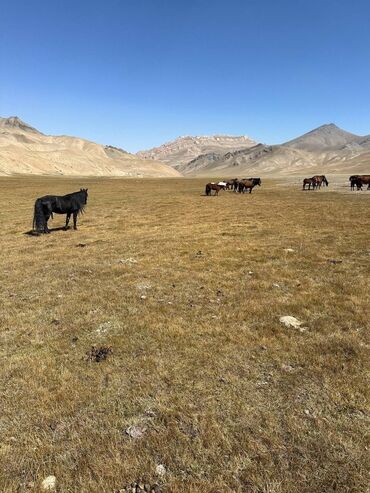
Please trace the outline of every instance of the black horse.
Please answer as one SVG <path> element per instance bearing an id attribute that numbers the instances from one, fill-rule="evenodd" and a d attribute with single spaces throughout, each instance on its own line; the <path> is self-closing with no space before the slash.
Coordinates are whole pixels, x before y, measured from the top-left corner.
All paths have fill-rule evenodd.
<path id="1" fill-rule="evenodd" d="M 73 214 L 74 229 L 77 230 L 77 217 L 79 213 L 83 213 L 88 197 L 88 189 L 83 189 L 81 188 L 79 192 L 75 192 L 62 196 L 48 195 L 37 199 L 34 206 L 33 229 L 40 233 L 50 233 L 47 223 L 50 217 L 53 218 L 53 213 L 62 214 L 66 214 L 66 218 L 65 231 L 68 227 L 70 216 Z"/>

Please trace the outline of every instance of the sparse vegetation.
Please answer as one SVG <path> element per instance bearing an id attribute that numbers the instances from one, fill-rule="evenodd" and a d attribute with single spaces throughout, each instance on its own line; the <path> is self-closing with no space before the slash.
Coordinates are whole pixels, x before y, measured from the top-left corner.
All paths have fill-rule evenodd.
<path id="1" fill-rule="evenodd" d="M 141 180 L 17 177 L 0 179 L 1 247 L 2 262 L 0 291 L 1 301 L 0 335 L 1 341 L 0 492 L 5 493 L 40 491 L 42 480 L 54 475 L 58 493 L 112 493 L 134 482 L 158 484 L 164 492 L 316 493 L 369 491 L 369 386 L 369 194 L 364 192 L 343 194 L 327 190 L 303 194 L 300 185 L 281 187 L 264 179 L 262 188 L 249 196 L 220 191 L 219 197 L 202 197 L 205 180 Z M 90 199 L 77 231 L 58 231 L 37 238 L 23 234 L 31 228 L 34 199 L 47 193 L 63 194 L 88 186 Z M 95 364 L 85 356 L 93 348 L 110 348 L 109 357 Z M 284 326 L 279 319 L 284 316 L 296 317 L 302 330 Z M 64 217 L 55 216 L 49 227 L 64 226 Z M 140 437 L 126 432 L 138 428 Z"/>

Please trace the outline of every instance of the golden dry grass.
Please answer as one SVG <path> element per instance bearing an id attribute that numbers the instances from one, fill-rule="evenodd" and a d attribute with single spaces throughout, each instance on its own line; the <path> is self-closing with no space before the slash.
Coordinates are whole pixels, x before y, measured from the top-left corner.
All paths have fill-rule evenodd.
<path id="1" fill-rule="evenodd" d="M 0 385 L 1 389 L 0 491 L 4 493 L 38 491 L 41 480 L 52 473 L 57 477 L 58 493 L 111 493 L 140 478 L 163 484 L 164 492 L 232 492 L 267 493 L 368 492 L 369 450 L 368 364 L 369 348 L 369 231 L 370 193 L 300 192 L 300 186 L 278 187 L 275 182 L 265 183 L 250 196 L 222 192 L 218 198 L 202 196 L 204 180 L 145 180 L 71 179 L 34 177 L 0 179 L 1 249 Z M 66 193 L 88 185 L 90 194 L 87 212 L 79 220 L 80 229 L 32 238 L 22 233 L 30 229 L 34 199 L 46 193 Z M 86 353 L 94 345 L 111 345 L 114 353 L 100 363 L 87 361 Z M 303 321 L 306 331 L 285 328 L 279 321 L 281 315 L 292 315 Z M 124 432 L 131 425 L 146 426 L 143 438 L 133 439 Z M 163 479 L 156 477 L 156 465 L 163 464 L 167 471 Z M 62 226 L 65 218 L 57 215 L 50 226 Z"/>

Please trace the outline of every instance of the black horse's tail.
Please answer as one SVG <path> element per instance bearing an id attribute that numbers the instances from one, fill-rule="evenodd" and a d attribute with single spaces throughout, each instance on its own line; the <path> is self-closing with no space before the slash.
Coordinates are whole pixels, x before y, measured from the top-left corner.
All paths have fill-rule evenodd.
<path id="1" fill-rule="evenodd" d="M 45 226 L 45 219 L 42 202 L 41 199 L 37 199 L 35 203 L 34 210 L 33 225 L 33 229 L 37 231 L 43 231 Z"/>
<path id="2" fill-rule="evenodd" d="M 208 183 L 205 188 L 205 193 L 207 196 L 210 195 L 211 189 L 210 185 Z"/>

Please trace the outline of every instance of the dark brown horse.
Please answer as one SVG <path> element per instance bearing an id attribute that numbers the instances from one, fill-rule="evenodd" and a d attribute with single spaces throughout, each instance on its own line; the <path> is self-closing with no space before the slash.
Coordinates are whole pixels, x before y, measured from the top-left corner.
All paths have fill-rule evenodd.
<path id="1" fill-rule="evenodd" d="M 256 185 L 261 186 L 262 183 L 260 178 L 251 178 L 249 179 L 244 179 L 240 181 L 239 182 L 238 189 L 239 193 L 245 193 L 248 189 L 250 194 Z"/>
<path id="2" fill-rule="evenodd" d="M 302 190 L 306 190 L 306 185 L 308 185 L 308 190 L 310 190 L 312 186 L 313 191 L 317 186 L 317 182 L 315 178 L 316 177 L 311 177 L 313 178 L 305 178 L 303 181 L 303 186 Z"/>
<path id="3" fill-rule="evenodd" d="M 362 190 L 362 185 L 368 185 L 367 188 L 369 191 L 370 187 L 370 175 L 353 175 L 349 177 L 349 180 L 351 184 L 351 190 L 354 190 L 356 185 L 357 189 L 358 190 Z"/>
<path id="4" fill-rule="evenodd" d="M 234 179 L 233 180 L 233 186 L 232 188 L 234 192 L 237 192 L 239 184 L 239 180 L 236 178 Z"/>
<path id="5" fill-rule="evenodd" d="M 369 191 L 370 187 L 370 175 L 359 175 L 358 177 L 361 181 L 363 185 L 367 185 L 367 188 Z"/>
<path id="6" fill-rule="evenodd" d="M 351 175 L 349 178 L 351 190 L 352 191 L 356 190 L 355 189 L 356 186 L 357 190 L 362 190 L 362 182 L 359 178 L 359 175 Z"/>
<path id="7" fill-rule="evenodd" d="M 207 183 L 205 189 L 205 194 L 208 196 L 212 195 L 212 190 L 214 190 L 216 192 L 213 194 L 217 196 L 219 191 L 221 190 L 225 190 L 226 189 L 226 185 L 210 182 L 211 183 Z"/>
<path id="8" fill-rule="evenodd" d="M 236 178 L 230 180 L 226 180 L 226 190 L 232 190 L 236 191 L 237 189 L 238 179 Z"/>
<path id="9" fill-rule="evenodd" d="M 316 175 L 313 177 L 316 181 L 316 187 L 321 188 L 321 185 L 328 186 L 329 184 L 325 176 L 326 175 Z"/>

